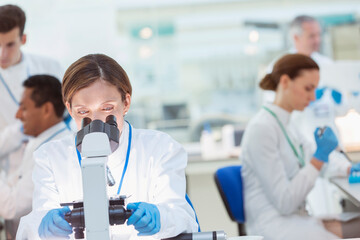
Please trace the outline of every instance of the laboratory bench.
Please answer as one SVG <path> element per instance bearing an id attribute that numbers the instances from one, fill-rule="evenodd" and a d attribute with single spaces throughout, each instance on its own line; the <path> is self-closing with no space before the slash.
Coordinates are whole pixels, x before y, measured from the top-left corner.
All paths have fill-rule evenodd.
<path id="1" fill-rule="evenodd" d="M 360 207 L 360 183 L 358 183 L 350 184 L 347 177 L 332 177 L 334 178 L 330 178 L 330 182 L 337 186 L 340 190 L 342 190 L 351 201 L 356 207 Z"/>
<path id="2" fill-rule="evenodd" d="M 349 177 L 332 177 L 331 179 L 330 177 L 330 182 L 337 186 L 342 192 L 346 194 L 346 195 L 356 207 L 360 207 L 360 183 L 356 183 L 350 184 L 348 178 Z M 353 162 L 360 162 L 360 151 L 356 151 L 352 152 L 347 152 L 347 157 Z"/>

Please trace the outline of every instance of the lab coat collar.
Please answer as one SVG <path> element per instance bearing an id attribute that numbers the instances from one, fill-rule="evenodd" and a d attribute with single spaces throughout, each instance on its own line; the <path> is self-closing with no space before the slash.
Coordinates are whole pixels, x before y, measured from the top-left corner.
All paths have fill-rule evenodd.
<path id="1" fill-rule="evenodd" d="M 64 128 L 67 128 L 64 122 L 62 121 L 49 128 L 36 137 L 33 137 L 29 139 L 29 144 L 28 142 L 29 147 L 31 144 L 33 148 L 36 149 L 42 145 L 43 144 L 44 144 L 47 139 L 48 138 L 60 130 Z M 68 131 L 67 129 L 64 131 Z M 51 138 L 50 140 L 52 140 Z"/>
<path id="2" fill-rule="evenodd" d="M 66 128 L 67 127 L 65 123 L 63 122 L 65 121 L 60 121 L 60 122 L 54 125 L 46 130 L 36 137 L 38 139 L 42 139 L 46 137 L 50 136 L 59 130 L 63 128 Z"/>
<path id="3" fill-rule="evenodd" d="M 123 125 L 119 141 L 119 147 L 123 145 L 124 143 L 127 146 L 129 131 L 129 127 L 127 122 L 123 121 Z"/>
<path id="4" fill-rule="evenodd" d="M 60 121 L 60 122 L 54 125 L 43 132 L 35 138 L 34 139 L 44 140 L 53 134 L 54 134 L 61 129 L 66 128 L 67 128 L 66 123 L 65 125 L 64 121 Z"/>
<path id="5" fill-rule="evenodd" d="M 118 165 L 119 164 L 123 161 L 125 160 L 127 151 L 128 144 L 129 130 L 129 126 L 127 122 L 123 121 L 123 126 L 119 140 L 119 145 L 117 149 L 109 156 L 109 160 L 108 161 L 109 167 Z"/>
<path id="6" fill-rule="evenodd" d="M 272 103 L 268 103 L 264 105 L 270 109 L 270 110 L 274 112 L 280 121 L 284 126 L 288 124 L 290 120 L 291 113 L 290 113 L 284 109 Z"/>

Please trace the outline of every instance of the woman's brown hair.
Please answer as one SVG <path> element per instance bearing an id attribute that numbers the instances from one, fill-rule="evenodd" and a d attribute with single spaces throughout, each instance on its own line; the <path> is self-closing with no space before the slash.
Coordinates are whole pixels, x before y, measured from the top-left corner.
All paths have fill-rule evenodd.
<path id="1" fill-rule="evenodd" d="M 303 70 L 310 70 L 314 69 L 319 70 L 319 67 L 317 63 L 309 57 L 305 55 L 301 54 L 287 54 L 279 59 L 274 65 L 272 72 L 268 74 L 266 74 L 259 84 L 260 87 L 265 90 L 271 90 L 276 91 L 278 85 L 280 80 L 280 77 L 285 74 L 289 76 L 289 78 L 293 80 L 301 74 Z"/>
<path id="2" fill-rule="evenodd" d="M 66 71 L 63 78 L 62 87 L 62 94 L 64 103 L 69 102 L 71 107 L 71 102 L 73 97 L 76 92 L 91 85 L 91 84 L 100 79 L 109 83 L 115 86 L 118 90 L 121 95 L 123 101 L 125 101 L 126 94 L 132 94 L 132 88 L 128 77 L 126 73 L 122 67 L 113 59 L 103 54 L 89 54 L 79 59 L 71 65 Z"/>

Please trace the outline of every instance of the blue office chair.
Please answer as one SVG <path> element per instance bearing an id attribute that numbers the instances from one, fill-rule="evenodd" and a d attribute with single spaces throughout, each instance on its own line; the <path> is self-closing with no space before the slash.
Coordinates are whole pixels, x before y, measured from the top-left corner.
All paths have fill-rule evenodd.
<path id="1" fill-rule="evenodd" d="M 243 194 L 243 190 L 241 174 L 241 166 L 239 165 L 237 166 L 230 166 L 221 168 L 216 171 L 214 175 L 215 181 L 218 189 L 227 211 L 230 217 L 233 221 L 237 222 L 238 226 L 239 236 L 246 236 L 245 226 L 245 222 Z"/>

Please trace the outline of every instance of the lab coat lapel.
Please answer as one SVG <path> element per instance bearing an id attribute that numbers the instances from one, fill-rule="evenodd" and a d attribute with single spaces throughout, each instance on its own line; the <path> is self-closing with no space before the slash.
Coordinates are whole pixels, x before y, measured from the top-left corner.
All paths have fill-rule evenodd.
<path id="1" fill-rule="evenodd" d="M 129 129 L 128 125 L 124 120 L 123 126 L 119 140 L 119 145 L 117 149 L 109 156 L 108 161 L 108 165 L 110 169 L 119 167 L 120 164 L 123 164 L 124 160 L 125 161 L 127 150 L 128 145 Z"/>
<path id="2" fill-rule="evenodd" d="M 286 128 L 289 123 L 290 118 L 291 114 L 285 110 L 278 106 L 274 104 L 269 104 L 265 106 L 267 107 L 276 114 L 276 115 L 285 128 Z"/>

